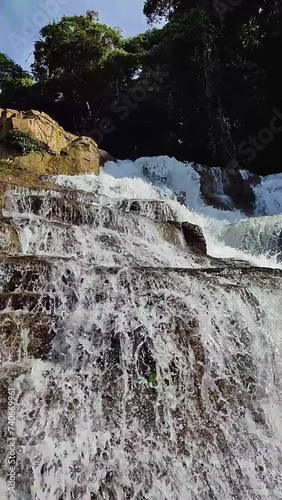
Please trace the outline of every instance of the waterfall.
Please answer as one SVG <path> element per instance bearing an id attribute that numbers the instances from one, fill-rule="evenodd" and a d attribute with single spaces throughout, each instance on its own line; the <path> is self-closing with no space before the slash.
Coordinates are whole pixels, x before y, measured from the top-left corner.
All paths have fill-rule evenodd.
<path id="1" fill-rule="evenodd" d="M 270 175 L 262 178 L 260 183 L 255 187 L 256 201 L 256 215 L 276 215 L 281 214 L 282 210 L 282 174 L 276 174 L 274 175 Z"/>
<path id="2" fill-rule="evenodd" d="M 275 216 L 255 217 L 250 219 L 226 226 L 222 232 L 222 238 L 225 243 L 231 246 L 254 255 L 260 255 L 264 254 L 272 257 L 278 261 L 282 261 L 282 216 Z"/>
<path id="3" fill-rule="evenodd" d="M 17 470 L 15 500 L 256 500 L 281 498 L 282 484 L 282 337 L 282 265 L 275 252 L 267 252 L 264 244 L 253 250 L 254 231 L 262 232 L 253 219 L 236 210 L 223 211 L 206 205 L 201 195 L 200 174 L 193 166 L 164 157 L 107 164 L 100 176 L 58 176 L 52 179 L 53 188 L 45 189 L 10 186 L 3 195 L 0 240 L 0 320 L 1 349 L 0 387 L 2 407 L 10 388 L 15 392 Z M 197 254 L 190 248 L 181 226 L 184 221 L 200 226 L 207 241 L 208 255 Z M 6 416 L 1 423 L 0 454 L 3 465 L 0 481 L 0 499 L 9 499 Z M 269 183 L 257 193 L 257 212 L 271 192 Z M 244 245 L 227 237 L 239 223 Z M 185 192 L 185 206 L 177 201 L 178 192 Z M 278 224 L 273 226 L 273 238 L 278 245 Z M 271 205 L 263 204 L 263 213 Z"/>

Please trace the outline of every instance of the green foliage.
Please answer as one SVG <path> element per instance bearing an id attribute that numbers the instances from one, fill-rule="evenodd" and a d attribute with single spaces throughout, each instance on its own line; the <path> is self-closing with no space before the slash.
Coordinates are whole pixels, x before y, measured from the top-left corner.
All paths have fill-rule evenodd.
<path id="1" fill-rule="evenodd" d="M 29 132 L 21 131 L 16 131 L 13 130 L 9 131 L 5 140 L 5 143 L 8 148 L 17 152 L 21 155 L 26 155 L 32 152 L 42 152 L 46 151 L 46 146 L 41 142 L 34 138 Z"/>
<path id="2" fill-rule="evenodd" d="M 145 0 L 144 13 L 148 18 L 151 23 L 159 18 L 164 17 L 168 19 L 170 16 L 180 4 L 182 0 Z"/>
<path id="3" fill-rule="evenodd" d="M 44 27 L 40 32 L 41 40 L 36 42 L 35 46 L 33 70 L 34 75 L 37 79 L 52 78 L 64 78 L 64 76 L 69 76 L 85 74 L 90 74 L 99 69 L 104 63 L 113 50 L 122 48 L 122 36 L 118 29 L 111 28 L 103 24 L 97 23 L 96 18 L 88 14 L 84 16 L 63 17 L 59 22 L 54 22 Z"/>
<path id="4" fill-rule="evenodd" d="M 281 51 L 281 4 L 278 0 L 249 0 L 232 7 L 219 16 L 212 0 L 144 0 L 144 11 L 150 24 L 161 19 L 167 23 L 159 28 L 154 27 L 143 33 L 125 40 L 119 30 L 100 23 L 96 11 L 89 11 L 83 16 L 64 17 L 49 24 L 40 31 L 41 38 L 35 44 L 33 71 L 34 81 L 31 76 L 5 55 L 0 53 L 0 107 L 37 108 L 50 114 L 65 128 L 72 132 L 93 135 L 105 118 L 113 124 L 111 134 L 104 132 L 101 147 L 119 158 L 164 154 L 196 162 L 222 166 L 234 158 L 244 165 L 244 159 L 238 153 L 238 146 L 250 136 L 256 136 L 269 122 L 273 108 L 279 108 L 281 88 L 281 72 L 276 69 L 280 67 Z M 254 167 L 259 170 L 263 164 L 280 164 L 279 139 L 265 147 L 265 155 L 257 155 Z M 134 98 L 139 93 L 140 99 Z"/>
<path id="5" fill-rule="evenodd" d="M 84 117 L 86 110 L 93 121 L 99 121 L 98 111 L 104 112 L 105 106 L 110 105 L 126 85 L 127 80 L 132 78 L 136 70 L 137 63 L 134 54 L 129 54 L 124 48 L 124 41 L 120 32 L 117 28 L 111 28 L 98 22 L 98 17 L 93 13 L 89 12 L 84 16 L 63 17 L 59 22 L 54 22 L 41 29 L 41 39 L 35 43 L 33 71 L 34 77 L 45 85 L 45 93 L 49 95 L 60 95 L 60 102 L 67 102 L 72 109 L 78 109 L 80 124 L 84 123 Z"/>
<path id="6" fill-rule="evenodd" d="M 12 61 L 9 57 L 4 54 L 0 52 L 0 105 L 4 107 L 10 107 L 16 102 L 20 99 L 25 97 L 34 84 L 33 80 L 28 72 L 24 71 L 21 67 Z"/>
<path id="7" fill-rule="evenodd" d="M 4 53 L 0 52 L 0 84 L 5 78 L 10 77 L 17 78 L 22 77 L 25 73 L 23 69 L 18 65 L 10 58 L 6 55 Z"/>

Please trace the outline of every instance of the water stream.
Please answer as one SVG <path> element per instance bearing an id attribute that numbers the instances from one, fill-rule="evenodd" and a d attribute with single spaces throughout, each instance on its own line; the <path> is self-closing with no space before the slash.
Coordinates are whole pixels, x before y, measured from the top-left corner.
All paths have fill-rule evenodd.
<path id="1" fill-rule="evenodd" d="M 13 323 L 16 334 L 13 345 L 8 333 L 2 343 L 1 381 L 16 391 L 17 456 L 17 500 L 245 500 L 282 499 L 282 269 L 280 240 L 282 201 L 278 193 L 278 182 L 269 179 L 257 186 L 255 214 L 268 229 L 263 233 L 253 219 L 236 210 L 222 211 L 205 205 L 201 197 L 199 175 L 191 165 L 163 157 L 107 164 L 100 176 L 58 177 L 54 179 L 62 192 L 14 188 L 6 201 L 4 216 L 12 220 L 20 238 L 21 253 L 0 261 L 0 318 L 9 325 Z M 209 257 L 197 256 L 188 249 L 182 233 L 171 221 L 195 223 L 201 227 L 207 241 Z M 5 420 L 1 427 L 0 453 L 4 463 L 0 486 L 0 500 L 9 498 L 5 441 Z M 180 204 L 176 195 L 185 191 L 185 204 Z"/>

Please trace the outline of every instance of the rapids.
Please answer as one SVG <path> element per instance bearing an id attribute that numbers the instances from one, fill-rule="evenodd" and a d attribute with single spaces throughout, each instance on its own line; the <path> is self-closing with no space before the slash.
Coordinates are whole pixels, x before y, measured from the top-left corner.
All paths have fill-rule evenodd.
<path id="1" fill-rule="evenodd" d="M 205 204 L 202 199 L 200 185 L 200 176 L 194 168 L 193 164 L 184 164 L 172 158 L 164 157 L 142 158 L 134 162 L 128 161 L 123 161 L 116 163 L 108 162 L 99 178 L 92 176 L 75 176 L 71 177 L 59 176 L 56 181 L 59 185 L 91 192 L 98 192 L 111 198 L 144 199 L 154 199 L 163 201 L 170 207 L 179 221 L 188 221 L 201 227 L 207 241 L 209 255 L 221 258 L 233 258 L 242 259 L 261 267 L 282 268 L 276 252 L 269 252 L 269 239 L 273 230 L 273 238 L 278 244 L 279 236 L 279 217 L 264 219 L 265 239 L 260 238 L 256 247 L 251 234 L 251 229 L 255 223 L 253 217 L 249 217 L 233 208 L 229 211 L 219 210 Z M 274 216 L 280 214 L 282 224 L 282 174 L 276 174 L 261 179 L 260 183 L 254 186 L 255 198 L 254 216 Z M 243 226 L 246 236 L 250 233 L 250 241 L 243 244 L 234 237 L 231 242 L 229 227 L 235 232 L 234 224 L 244 222 L 244 226 L 238 225 L 240 234 Z M 217 196 L 225 198 L 220 168 L 213 168 L 213 174 L 215 191 Z M 185 206 L 178 203 L 175 194 L 185 192 Z M 248 171 L 241 171 L 241 175 L 245 178 L 249 177 Z M 261 232 L 258 226 L 257 233 Z"/>
<path id="2" fill-rule="evenodd" d="M 3 212 L 7 227 L 12 223 L 19 236 L 20 251 L 0 258 L 0 317 L 3 324 L 12 325 L 16 334 L 11 342 L 11 327 L 1 330 L 2 343 L 0 377 L 1 400 L 6 386 L 16 393 L 17 485 L 16 500 L 255 500 L 282 499 L 282 267 L 278 250 L 281 236 L 282 198 L 281 176 L 261 180 L 254 188 L 256 200 L 253 218 L 233 209 L 225 211 L 206 206 L 201 197 L 200 176 L 193 166 L 165 157 L 107 163 L 100 176 L 60 176 L 53 179 L 59 188 L 48 191 L 14 187 L 6 196 Z M 209 256 L 196 256 L 190 251 L 178 226 L 170 222 L 191 222 L 201 227 L 207 242 Z M 9 499 L 5 420 L 1 423 L 0 454 L 4 464 L 0 484 L 1 500 Z M 225 196 L 219 175 L 216 184 L 219 196 Z M 185 204 L 179 203 L 179 193 L 185 194 Z M 259 216 L 265 231 L 255 222 Z"/>

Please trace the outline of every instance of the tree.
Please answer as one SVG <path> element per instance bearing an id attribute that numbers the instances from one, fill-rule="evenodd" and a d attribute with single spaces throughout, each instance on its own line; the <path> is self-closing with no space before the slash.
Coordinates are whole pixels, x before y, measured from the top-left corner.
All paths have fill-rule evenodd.
<path id="1" fill-rule="evenodd" d="M 42 29 L 40 33 L 42 38 L 35 43 L 35 61 L 33 65 L 33 74 L 37 79 L 56 78 L 63 78 L 66 76 L 78 75 L 82 72 L 86 72 L 90 73 L 102 66 L 113 49 L 122 48 L 122 36 L 118 30 L 96 22 L 96 17 L 88 13 L 84 16 L 63 17 L 59 22 L 53 22 Z"/>
<path id="2" fill-rule="evenodd" d="M 180 119 L 182 135 L 188 132 L 187 116 L 194 117 L 194 111 L 199 112 L 195 124 L 196 131 L 198 120 L 203 124 L 204 141 L 209 147 L 204 149 L 211 163 L 226 164 L 229 158 L 234 159 L 240 164 L 244 164 L 244 158 L 239 154 L 238 145 L 250 135 L 257 135 L 259 130 L 269 123 L 273 106 L 279 107 L 281 82 L 281 2 L 277 0 L 251 0 L 232 7 L 231 2 L 216 2 L 208 0 L 146 0 L 144 10 L 150 23 L 163 16 L 167 20 L 166 33 L 170 33 L 162 45 L 162 52 L 167 55 L 168 66 L 175 91 L 171 96 L 172 107 Z M 183 82 L 186 78 L 186 88 L 192 89 L 194 83 L 194 102 L 189 109 L 184 110 L 181 100 L 186 99 Z M 273 152 L 276 164 L 280 164 L 278 150 L 281 141 L 277 140 L 267 148 L 266 154 Z M 191 18 L 197 19 L 196 12 L 202 17 L 197 30 L 190 30 Z M 194 40 L 197 45 L 193 54 L 191 50 Z M 191 72 L 192 60 L 195 64 L 193 76 Z M 261 155 L 259 160 L 263 163 L 267 159 Z M 195 134 L 187 134 L 186 136 L 196 139 Z M 199 100 L 202 105 L 198 107 Z"/>
<path id="3" fill-rule="evenodd" d="M 183 159 L 211 165 L 227 165 L 231 159 L 243 166 L 245 161 L 239 146 L 251 135 L 255 136 L 270 123 L 273 107 L 278 108 L 281 89 L 281 5 L 280 0 L 250 0 L 233 7 L 229 1 L 217 3 L 213 0 L 146 0 L 144 10 L 150 23 L 162 18 L 167 22 L 162 28 L 153 27 L 134 37 L 124 39 L 119 30 L 100 23 L 98 13 L 89 10 L 84 16 L 65 17 L 41 29 L 41 39 L 36 42 L 33 70 L 34 82 L 30 75 L 3 54 L 0 60 L 0 100 L 9 106 L 22 108 L 35 107 L 50 114 L 65 128 L 76 133 L 91 135 L 105 123 L 111 124 L 103 135 L 102 147 L 117 157 L 136 157 L 144 155 L 168 154 Z M 275 139 L 256 160 L 254 167 L 259 172 L 264 172 L 264 164 L 280 164 L 279 142 L 278 134 Z M 252 168 L 248 161 L 246 167 Z"/>
<path id="4" fill-rule="evenodd" d="M 130 70 L 133 61 L 123 48 L 124 41 L 119 30 L 115 28 L 111 28 L 98 22 L 98 17 L 96 13 L 88 11 L 85 16 L 64 17 L 58 22 L 54 22 L 41 29 L 41 39 L 35 43 L 35 61 L 32 67 L 34 76 L 39 81 L 45 84 L 45 94 L 53 97 L 54 101 L 60 95 L 60 100 L 73 107 L 75 122 L 78 128 L 83 121 L 84 129 L 88 118 L 90 119 L 94 128 L 100 113 L 108 99 L 113 99 L 123 85 L 123 81 L 126 77 L 125 73 Z"/>
<path id="5" fill-rule="evenodd" d="M 0 105 L 4 107 L 12 107 L 22 102 L 32 87 L 34 83 L 29 73 L 22 68 L 6 55 L 0 52 Z"/>

